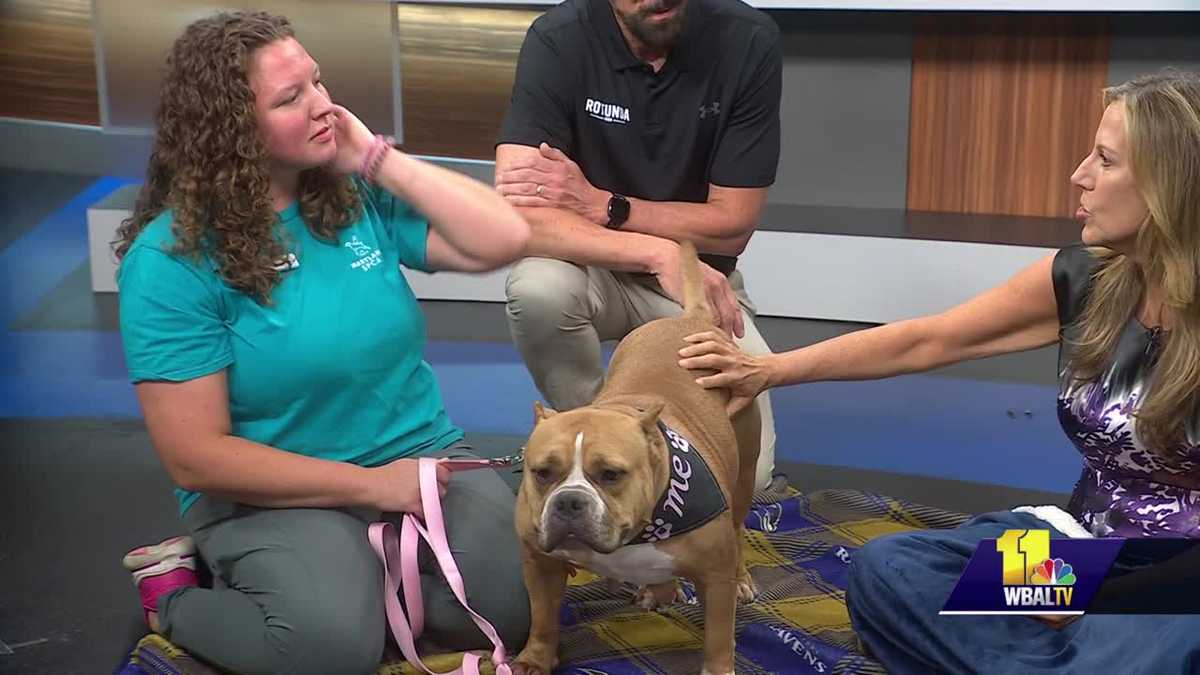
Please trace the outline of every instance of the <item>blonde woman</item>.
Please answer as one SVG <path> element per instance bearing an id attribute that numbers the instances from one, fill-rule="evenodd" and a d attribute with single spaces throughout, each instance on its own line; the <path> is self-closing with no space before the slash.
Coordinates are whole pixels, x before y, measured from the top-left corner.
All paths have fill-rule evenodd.
<path id="1" fill-rule="evenodd" d="M 1014 617 L 942 617 L 937 614 L 981 539 L 998 537 L 1007 529 L 1051 529 L 1051 536 L 1200 537 L 1200 240 L 1200 75 L 1167 71 L 1104 90 L 1105 108 L 1092 149 L 1070 178 L 1083 191 L 1076 218 L 1082 221 L 1082 245 L 1066 248 L 1035 263 L 1001 285 L 944 313 L 876 327 L 777 355 L 751 356 L 739 352 L 725 336 L 713 332 L 691 336 L 681 353 L 683 367 L 718 371 L 699 380 L 707 387 L 730 387 L 735 409 L 769 387 L 813 381 L 874 379 L 928 370 L 961 361 L 1060 343 L 1058 411 L 1063 428 L 1083 456 L 1083 469 L 1066 512 L 1053 508 L 984 514 L 953 530 L 891 535 L 869 542 L 853 556 L 847 596 L 851 618 L 859 635 L 890 672 L 1115 672 L 1180 673 L 1200 670 L 1200 617 L 1090 615 L 1076 621 Z M 1181 587 L 1200 590 L 1200 577 Z"/>

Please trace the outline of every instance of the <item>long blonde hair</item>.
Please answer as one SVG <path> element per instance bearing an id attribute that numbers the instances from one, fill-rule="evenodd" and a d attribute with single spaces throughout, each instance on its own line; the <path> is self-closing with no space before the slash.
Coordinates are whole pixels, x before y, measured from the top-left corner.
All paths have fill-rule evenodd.
<path id="1" fill-rule="evenodd" d="M 1176 70 L 1141 77 L 1104 90 L 1104 104 L 1123 103 L 1131 166 L 1136 186 L 1148 207 L 1148 216 L 1136 235 L 1136 255 L 1129 257 L 1105 248 L 1090 249 L 1101 261 L 1072 344 L 1069 365 L 1076 380 L 1089 380 L 1103 376 L 1110 365 L 1120 334 L 1140 302 L 1148 283 L 1159 283 L 1164 293 L 1164 310 L 1173 320 L 1135 413 L 1137 432 L 1144 445 L 1169 463 L 1177 462 L 1179 445 L 1200 440 L 1189 436 L 1200 399 L 1200 199 L 1200 75 Z"/>

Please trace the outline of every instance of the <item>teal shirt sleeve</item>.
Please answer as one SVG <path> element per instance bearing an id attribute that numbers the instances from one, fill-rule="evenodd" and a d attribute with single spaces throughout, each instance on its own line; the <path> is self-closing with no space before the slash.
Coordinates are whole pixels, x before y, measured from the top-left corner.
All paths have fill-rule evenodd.
<path id="1" fill-rule="evenodd" d="M 118 272 L 120 328 L 129 376 L 133 383 L 150 380 L 184 381 L 215 373 L 234 362 L 229 333 L 223 315 L 220 282 L 216 277 L 206 278 L 202 271 L 176 256 L 151 246 L 140 246 L 133 249 L 123 260 Z"/>
<path id="2" fill-rule="evenodd" d="M 428 220 L 410 205 L 381 187 L 368 185 L 356 178 L 359 183 L 360 192 L 370 204 L 370 208 L 364 209 L 367 214 L 375 213 L 380 220 L 380 224 L 390 240 L 398 248 L 401 265 L 420 271 L 429 271 L 426 257 L 429 228 Z"/>

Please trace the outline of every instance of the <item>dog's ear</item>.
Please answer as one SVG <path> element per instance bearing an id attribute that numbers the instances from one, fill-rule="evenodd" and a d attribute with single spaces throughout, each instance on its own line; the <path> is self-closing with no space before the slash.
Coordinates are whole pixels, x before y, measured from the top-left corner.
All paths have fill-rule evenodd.
<path id="1" fill-rule="evenodd" d="M 535 425 L 557 414 L 557 411 L 542 405 L 540 401 L 534 401 L 534 419 Z"/>
<path id="2" fill-rule="evenodd" d="M 652 431 L 656 429 L 659 417 L 665 405 L 665 401 L 659 399 L 655 399 L 650 403 L 638 407 L 637 416 L 642 427 L 648 432 Z"/>

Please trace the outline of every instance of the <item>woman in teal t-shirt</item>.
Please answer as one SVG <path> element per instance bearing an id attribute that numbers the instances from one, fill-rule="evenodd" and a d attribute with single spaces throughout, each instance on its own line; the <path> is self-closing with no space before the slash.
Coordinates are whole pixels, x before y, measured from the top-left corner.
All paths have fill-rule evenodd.
<path id="1" fill-rule="evenodd" d="M 529 236 L 528 226 L 491 187 L 404 155 L 329 98 L 316 63 L 295 38 L 287 19 L 262 13 L 232 13 L 199 20 L 186 28 L 169 55 L 147 178 L 133 215 L 118 232 L 121 331 L 128 366 L 156 452 L 175 483 L 187 536 L 134 550 L 124 559 L 140 591 L 149 627 L 199 657 L 236 672 L 373 672 L 383 652 L 385 625 L 381 570 L 367 542 L 366 524 L 383 513 L 420 512 L 416 456 L 467 456 L 462 432 L 447 419 L 432 371 L 423 360 L 425 321 L 401 269 L 487 271 L 518 258 Z M 513 494 L 498 475 L 488 470 L 451 475 L 439 468 L 449 534 L 474 608 L 492 621 L 510 646 L 520 647 L 528 628 L 528 609 L 512 522 Z M 424 578 L 427 636 L 444 648 L 469 649 L 488 645 L 433 570 Z M 214 589 L 196 586 L 196 550 L 214 575 Z"/>

